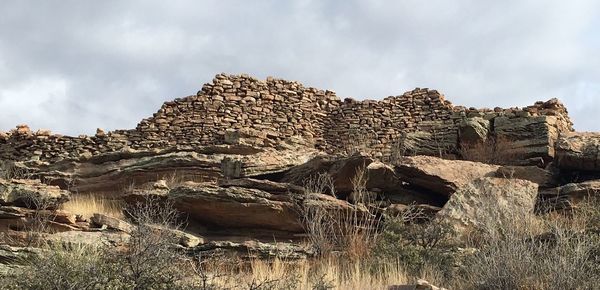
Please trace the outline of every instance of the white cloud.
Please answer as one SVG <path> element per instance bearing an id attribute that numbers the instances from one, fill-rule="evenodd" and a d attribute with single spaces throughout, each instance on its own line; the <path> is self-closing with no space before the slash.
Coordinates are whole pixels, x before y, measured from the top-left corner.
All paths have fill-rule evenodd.
<path id="1" fill-rule="evenodd" d="M 97 126 L 109 129 L 134 127 L 139 120 L 152 114 L 164 101 L 194 93 L 217 73 L 249 73 L 262 78 L 271 75 L 300 81 L 308 85 L 334 90 L 342 97 L 377 98 L 400 94 L 415 87 L 437 88 L 456 104 L 483 107 L 527 105 L 539 100 L 560 97 L 568 106 L 579 130 L 600 129 L 589 113 L 600 110 L 598 91 L 600 81 L 599 36 L 600 3 L 592 0 L 556 1 L 513 0 L 507 1 L 416 1 L 341 1 L 274 1 L 114 1 L 88 2 L 76 1 L 42 2 L 14 0 L 4 2 L 0 15 L 0 129 L 10 129 L 17 123 L 28 122 L 69 134 L 92 133 Z M 54 91 L 55 97 L 48 103 L 48 94 L 38 91 Z M 60 91 L 52 85 L 63 82 L 65 91 Z"/>

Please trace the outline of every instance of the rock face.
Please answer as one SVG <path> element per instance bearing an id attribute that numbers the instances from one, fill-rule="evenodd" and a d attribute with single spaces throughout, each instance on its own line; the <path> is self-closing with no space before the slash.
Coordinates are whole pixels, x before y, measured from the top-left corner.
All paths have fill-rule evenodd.
<path id="1" fill-rule="evenodd" d="M 46 185 L 37 180 L 16 180 L 18 179 L 8 180 L 0 179 L 0 204 L 5 205 L 11 205 L 29 208 L 36 208 L 49 209 L 56 208 L 61 204 L 69 200 L 70 195 L 68 191 L 62 190 L 59 187 Z"/>
<path id="2" fill-rule="evenodd" d="M 189 218 L 211 225 L 233 228 L 260 228 L 294 232 L 302 232 L 302 226 L 299 221 L 298 212 L 295 199 L 288 195 L 275 195 L 262 190 L 237 187 L 230 187 L 224 188 L 208 184 L 189 184 L 172 189 L 168 194 L 168 198 L 174 202 L 174 206 L 180 211 L 189 215 Z"/>
<path id="3" fill-rule="evenodd" d="M 220 186 L 213 183 L 197 183 L 189 182 L 167 191 L 137 191 L 124 197 L 129 203 L 142 202 L 150 195 L 173 203 L 173 207 L 186 216 L 191 223 L 198 223 L 209 228 L 254 230 L 258 233 L 265 231 L 276 231 L 284 233 L 300 233 L 304 231 L 302 213 L 304 207 L 316 207 L 328 211 L 365 211 L 363 209 L 328 195 L 314 193 L 306 194 L 299 190 L 296 186 L 289 184 L 247 179 L 236 181 L 222 181 Z"/>
<path id="4" fill-rule="evenodd" d="M 460 141 L 470 144 L 483 143 L 487 139 L 491 129 L 491 125 L 489 120 L 486 120 L 480 117 L 475 117 L 471 118 L 467 118 L 462 120 L 459 126 L 459 131 Z"/>
<path id="5" fill-rule="evenodd" d="M 469 233 L 474 230 L 486 230 L 486 226 L 501 222 L 506 219 L 517 221 L 533 213 L 535 205 L 538 189 L 538 185 L 528 181 L 516 179 L 492 178 L 487 177 L 485 178 L 480 178 L 460 187 L 450 198 L 446 205 L 437 213 L 436 218 L 438 221 L 449 224 L 456 232 L 459 237 Z"/>
<path id="6" fill-rule="evenodd" d="M 286 260 L 304 259 L 315 255 L 315 253 L 308 248 L 289 243 L 282 243 L 280 242 L 275 244 L 269 243 L 265 243 L 251 240 L 251 241 L 238 242 L 224 241 L 213 241 L 200 245 L 192 250 L 196 254 L 214 256 L 234 254 L 238 255 L 246 259 L 254 259 L 258 258 L 263 259 L 267 259 L 280 258 Z"/>
<path id="7" fill-rule="evenodd" d="M 547 161 L 551 160 L 555 155 L 554 147 L 560 131 L 557 127 L 557 118 L 553 116 L 547 116 L 531 117 L 530 116 L 515 118 L 499 117 L 494 120 L 494 130 L 498 142 L 503 142 L 510 143 L 510 146 L 503 146 L 504 153 L 507 157 L 518 160 L 522 160 L 534 157 L 541 157 Z"/>
<path id="8" fill-rule="evenodd" d="M 257 176 L 282 172 L 294 166 L 305 162 L 316 154 L 316 150 L 312 149 L 293 147 L 285 150 L 265 149 L 234 145 L 199 147 L 192 151 L 134 151 L 104 154 L 89 158 L 47 164 L 41 163 L 27 163 L 27 170 L 43 178 L 45 182 L 57 185 L 81 193 L 111 192 L 120 193 L 132 185 L 137 186 L 148 183 L 152 183 L 161 179 L 176 182 L 189 181 L 205 181 L 216 180 L 232 174 L 223 167 L 224 160 L 228 160 L 238 166 L 236 178 L 247 176 Z"/>
<path id="9" fill-rule="evenodd" d="M 591 180 L 579 183 L 570 183 L 560 187 L 548 189 L 540 190 L 540 198 L 538 201 L 537 210 L 543 212 L 557 210 L 569 210 L 575 207 L 577 203 L 587 198 L 594 198 L 600 195 L 600 180 Z"/>
<path id="10" fill-rule="evenodd" d="M 468 161 L 450 160 L 426 156 L 415 156 L 413 157 L 406 157 L 399 160 L 395 164 L 397 174 L 404 180 L 418 187 L 432 191 L 432 192 L 449 198 L 456 190 L 470 183 L 478 178 L 489 176 L 493 176 L 500 166 L 486 164 Z"/>
<path id="11" fill-rule="evenodd" d="M 557 153 L 557 165 L 562 169 L 588 171 L 600 171 L 600 133 L 583 133 L 577 132 L 575 133 L 565 133 L 560 136 L 556 149 Z"/>

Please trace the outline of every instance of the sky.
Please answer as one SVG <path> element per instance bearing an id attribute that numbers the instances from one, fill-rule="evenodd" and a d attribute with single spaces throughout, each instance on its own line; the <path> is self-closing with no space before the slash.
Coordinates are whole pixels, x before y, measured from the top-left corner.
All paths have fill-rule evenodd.
<path id="1" fill-rule="evenodd" d="M 556 97 L 566 104 L 576 129 L 582 131 L 600 131 L 600 0 L 509 0 L 503 1 L 481 0 L 366 0 L 230 1 L 226 0 L 166 1 L 3 0 L 0 12 L 0 130 L 8 130 L 24 122 L 34 129 L 47 129 L 66 135 L 93 134 L 98 127 L 108 130 L 134 128 L 141 119 L 151 116 L 165 101 L 194 94 L 217 73 L 248 74 L 263 79 L 269 76 L 299 81 L 307 86 L 333 90 L 342 98 L 377 99 L 400 94 L 416 87 L 437 89 L 456 105 L 480 107 L 520 107 Z"/>

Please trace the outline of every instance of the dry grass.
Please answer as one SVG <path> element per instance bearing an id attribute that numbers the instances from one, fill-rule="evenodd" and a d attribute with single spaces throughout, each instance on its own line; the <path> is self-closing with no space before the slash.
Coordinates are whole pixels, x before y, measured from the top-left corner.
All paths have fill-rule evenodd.
<path id="1" fill-rule="evenodd" d="M 221 266 L 217 269 L 213 268 L 209 278 L 204 283 L 213 287 L 203 289 L 296 289 L 300 290 L 309 289 L 385 289 L 390 285 L 404 284 L 417 281 L 416 279 L 408 277 L 402 267 L 398 264 L 394 265 L 390 264 L 378 271 L 370 271 L 370 265 L 363 261 L 356 260 L 351 262 L 330 257 L 330 258 L 313 261 L 308 260 L 289 262 L 277 259 L 271 261 L 253 260 L 247 268 L 240 270 Z"/>
<path id="2" fill-rule="evenodd" d="M 327 256 L 336 251 L 340 251 L 352 259 L 360 259 L 368 256 L 378 236 L 380 219 L 375 213 L 375 209 L 371 207 L 374 197 L 366 188 L 367 179 L 364 168 L 358 170 L 352 181 L 354 189 L 351 195 L 354 205 L 350 205 L 347 209 L 337 209 L 325 208 L 320 203 L 312 203 L 319 198 L 316 194 L 323 194 L 336 195 L 332 179 L 319 175 L 306 183 L 312 186 L 306 187 L 307 196 L 304 202 L 300 206 L 303 219 L 303 225 L 307 234 L 309 243 L 322 256 Z"/>
<path id="3" fill-rule="evenodd" d="M 81 215 L 85 218 L 90 218 L 95 213 L 99 213 L 118 218 L 123 218 L 123 202 L 120 200 L 107 198 L 100 194 L 73 194 L 70 200 L 62 205 L 62 209 L 75 214 Z"/>
<path id="4" fill-rule="evenodd" d="M 526 160 L 521 152 L 515 151 L 514 144 L 511 140 L 504 138 L 497 137 L 495 138 L 488 138 L 486 141 L 472 144 L 472 143 L 461 142 L 459 152 L 460 156 L 465 160 L 493 164 L 506 165 L 517 160 Z"/>

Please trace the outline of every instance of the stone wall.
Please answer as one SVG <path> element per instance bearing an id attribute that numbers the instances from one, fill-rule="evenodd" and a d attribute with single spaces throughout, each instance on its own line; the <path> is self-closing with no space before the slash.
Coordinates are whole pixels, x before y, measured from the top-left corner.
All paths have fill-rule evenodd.
<path id="1" fill-rule="evenodd" d="M 237 76 L 219 74 L 195 95 L 164 103 L 160 110 L 151 117 L 143 120 L 133 130 L 120 130 L 106 133 L 99 129 L 95 136 L 71 137 L 51 134 L 47 131 L 32 132 L 25 124 L 7 133 L 0 132 L 0 159 L 21 160 L 37 159 L 47 161 L 54 161 L 129 149 L 145 150 L 150 149 L 185 148 L 192 149 L 198 146 L 224 144 L 230 142 L 228 135 L 241 131 L 254 136 L 252 145 L 271 147 L 293 136 L 300 136 L 313 142 L 317 148 L 332 153 L 345 153 L 359 149 L 368 149 L 383 155 L 388 154 L 398 141 L 408 136 L 414 140 L 417 147 L 434 149 L 441 146 L 451 152 L 459 146 L 459 126 L 462 120 L 470 118 L 481 118 L 493 124 L 521 124 L 523 120 L 536 120 L 551 139 L 558 132 L 572 131 L 572 124 L 563 105 L 555 99 L 524 108 L 500 109 L 479 109 L 454 106 L 435 90 L 418 89 L 378 101 L 369 100 L 357 101 L 350 99 L 340 100 L 334 92 L 306 87 L 297 82 L 271 78 L 260 80 L 245 75 Z M 511 139 L 517 140 L 527 139 L 528 122 L 517 131 L 503 130 Z M 552 143 L 545 136 L 540 142 Z"/>

